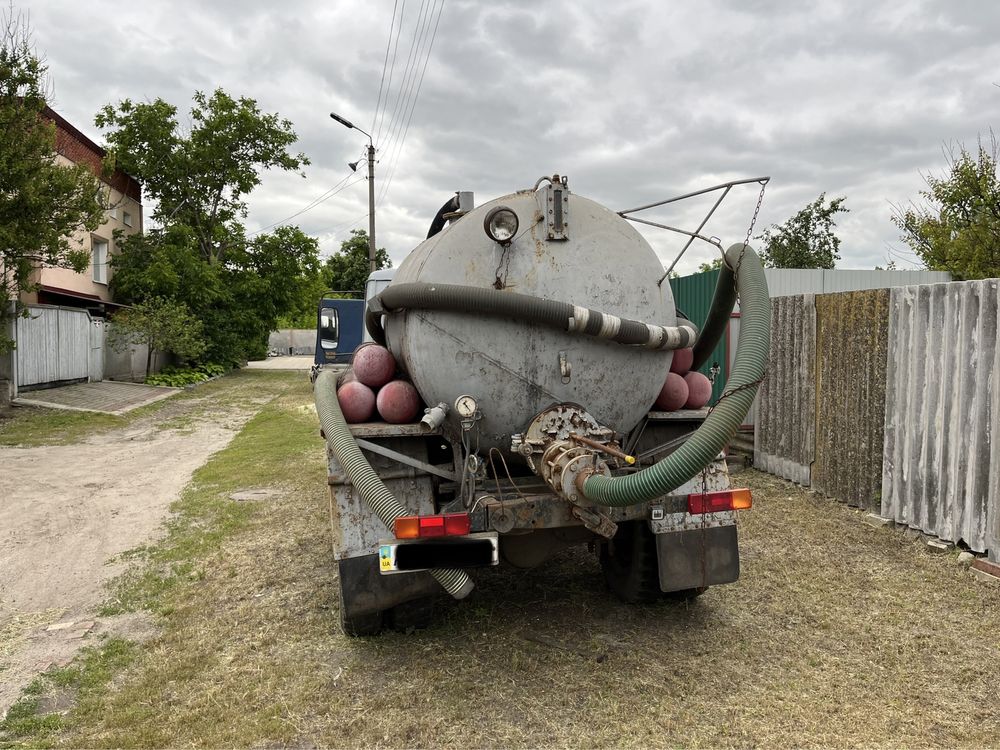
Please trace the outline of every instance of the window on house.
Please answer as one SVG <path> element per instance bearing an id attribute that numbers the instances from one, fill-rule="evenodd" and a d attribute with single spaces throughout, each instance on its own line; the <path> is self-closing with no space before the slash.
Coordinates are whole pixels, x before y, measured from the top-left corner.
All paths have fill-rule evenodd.
<path id="1" fill-rule="evenodd" d="M 108 255 L 109 245 L 108 241 L 97 237 L 92 237 L 92 261 L 93 281 L 97 283 L 106 284 L 108 275 Z"/>
<path id="2" fill-rule="evenodd" d="M 119 210 L 117 206 L 112 206 L 109 210 L 109 214 L 112 219 L 119 219 Z"/>
<path id="3" fill-rule="evenodd" d="M 128 227 L 132 227 L 133 225 L 132 215 L 128 211 L 123 211 L 122 218 L 123 223 Z"/>

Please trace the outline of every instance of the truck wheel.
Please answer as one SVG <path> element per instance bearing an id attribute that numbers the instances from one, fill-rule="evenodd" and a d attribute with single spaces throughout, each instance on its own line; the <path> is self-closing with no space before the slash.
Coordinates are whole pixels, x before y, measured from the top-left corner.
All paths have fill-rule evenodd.
<path id="1" fill-rule="evenodd" d="M 660 589 L 655 537 L 644 521 L 627 521 L 621 523 L 613 539 L 601 546 L 600 563 L 608 586 L 614 594 L 627 603 L 647 603 L 663 598 L 663 593 Z"/>

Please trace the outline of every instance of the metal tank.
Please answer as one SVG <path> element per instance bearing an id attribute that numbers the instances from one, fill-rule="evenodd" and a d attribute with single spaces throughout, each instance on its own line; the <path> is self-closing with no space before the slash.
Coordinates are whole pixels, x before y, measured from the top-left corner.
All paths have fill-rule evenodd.
<path id="1" fill-rule="evenodd" d="M 621 433 L 631 430 L 650 409 L 663 383 L 671 361 L 671 351 L 634 346 L 489 315 L 414 309 L 385 316 L 386 341 L 428 405 L 443 403 L 449 407 L 444 430 L 458 436 L 462 417 L 452 407 L 460 395 L 471 395 L 478 403 L 476 438 L 480 449 L 510 449 L 512 433 L 523 431 L 537 413 L 555 404 L 578 403 L 601 424 Z M 420 282 L 490 288 L 574 304 L 623 318 L 668 327 L 677 323 L 670 285 L 657 283 L 663 273 L 661 262 L 644 238 L 619 215 L 593 201 L 570 192 L 564 178 L 554 177 L 542 186 L 508 195 L 478 207 L 443 231 L 422 243 L 403 261 L 392 283 Z M 509 242 L 498 242 L 488 235 L 483 221 L 498 207 L 507 207 L 517 215 L 517 228 Z"/>

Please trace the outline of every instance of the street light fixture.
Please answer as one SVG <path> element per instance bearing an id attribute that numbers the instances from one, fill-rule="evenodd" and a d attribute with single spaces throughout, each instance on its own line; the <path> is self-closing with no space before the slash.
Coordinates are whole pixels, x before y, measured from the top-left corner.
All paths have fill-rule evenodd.
<path id="1" fill-rule="evenodd" d="M 331 111 L 330 117 L 349 129 L 356 129 L 368 137 L 369 143 L 367 150 L 369 195 L 369 258 L 370 272 L 374 272 L 376 268 L 375 219 L 374 169 L 374 157 L 375 151 L 371 135 L 344 118 Z M 352 170 L 356 170 L 357 162 L 352 165 Z"/>

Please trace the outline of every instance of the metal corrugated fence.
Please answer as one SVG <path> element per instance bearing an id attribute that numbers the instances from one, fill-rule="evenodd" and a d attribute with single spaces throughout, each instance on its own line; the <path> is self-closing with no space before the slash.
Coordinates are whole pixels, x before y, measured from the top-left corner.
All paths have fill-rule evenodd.
<path id="1" fill-rule="evenodd" d="M 889 290 L 879 289 L 816 296 L 816 389 L 815 459 L 811 474 L 812 486 L 819 491 L 865 509 L 879 510 L 882 480 L 882 454 L 884 423 Z"/>
<path id="2" fill-rule="evenodd" d="M 810 472 L 814 454 L 815 426 L 815 349 L 816 337 L 814 295 L 799 295 L 772 299 L 771 325 L 772 333 L 771 353 L 767 373 L 759 392 L 756 420 L 754 464 L 761 469 L 806 486 L 811 482 Z"/>
<path id="3" fill-rule="evenodd" d="M 702 327 L 707 319 L 716 288 L 719 270 L 713 270 L 689 276 L 670 280 L 671 289 L 676 307 L 685 314 L 698 326 Z M 710 403 L 714 404 L 721 395 L 729 372 L 729 363 L 727 359 L 726 339 L 724 335 L 700 370 L 710 378 L 710 369 L 713 363 L 718 362 L 721 369 L 720 376 L 716 378 Z"/>
<path id="4" fill-rule="evenodd" d="M 889 314 L 889 340 L 881 514 L 949 541 L 963 541 L 976 551 L 990 550 L 995 558 L 1000 552 L 1000 392 L 1000 348 L 997 343 L 998 280 L 988 280 L 892 289 Z"/>

